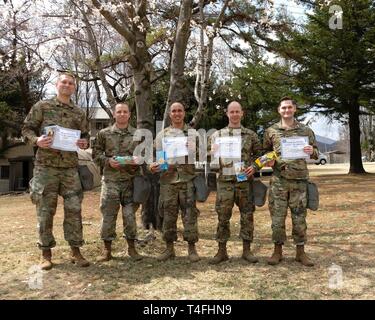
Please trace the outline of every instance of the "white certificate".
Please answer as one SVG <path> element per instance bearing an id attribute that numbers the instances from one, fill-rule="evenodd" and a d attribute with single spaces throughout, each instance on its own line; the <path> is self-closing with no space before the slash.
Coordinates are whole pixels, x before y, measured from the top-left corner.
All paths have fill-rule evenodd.
<path id="1" fill-rule="evenodd" d="M 173 158 L 184 157 L 188 155 L 187 138 L 186 136 L 182 136 L 178 137 L 167 137 L 163 138 L 163 149 L 166 153 L 166 158 L 169 159 Z"/>
<path id="2" fill-rule="evenodd" d="M 294 136 L 296 137 L 281 138 L 281 158 L 286 160 L 291 159 L 306 159 L 311 157 L 308 154 L 303 151 L 303 148 L 308 145 L 309 145 L 307 136 Z"/>
<path id="3" fill-rule="evenodd" d="M 51 146 L 51 148 L 64 151 L 78 151 L 78 147 L 76 144 L 77 140 L 80 139 L 81 131 L 79 130 L 65 128 L 60 126 L 56 126 L 54 129 L 53 142 Z"/>
<path id="4" fill-rule="evenodd" d="M 232 159 L 241 159 L 241 136 L 234 136 L 230 137 L 226 136 L 228 137 L 220 137 L 216 138 L 214 143 L 218 145 L 219 146 L 217 151 L 215 152 L 214 156 L 217 157 Z"/>

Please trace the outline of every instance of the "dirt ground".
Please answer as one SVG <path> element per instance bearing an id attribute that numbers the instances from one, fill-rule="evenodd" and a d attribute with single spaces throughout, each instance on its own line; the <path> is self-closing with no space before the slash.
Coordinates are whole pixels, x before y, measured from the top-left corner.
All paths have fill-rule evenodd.
<path id="1" fill-rule="evenodd" d="M 208 259 L 216 253 L 217 245 L 214 239 L 217 217 L 214 208 L 215 193 L 211 194 L 207 202 L 198 206 L 201 212 L 199 219 L 200 239 L 197 246 L 202 260 L 191 265 L 186 257 L 187 251 L 180 232 L 176 247 L 177 259 L 161 263 L 154 258 L 164 249 L 160 234 L 156 232 L 156 240 L 138 249 L 145 257 L 142 261 L 134 262 L 127 256 L 123 239 L 119 237 L 115 243 L 114 251 L 115 259 L 105 263 L 96 263 L 95 258 L 101 252 L 99 197 L 99 192 L 87 192 L 83 204 L 84 234 L 86 243 L 81 252 L 93 263 L 87 269 L 80 269 L 69 262 L 69 248 L 63 238 L 62 225 L 62 203 L 60 198 L 54 226 L 57 245 L 53 252 L 55 267 L 50 271 L 38 272 L 35 267 L 41 255 L 36 245 L 36 221 L 35 208 L 31 203 L 27 194 L 0 197 L 0 299 L 375 299 L 375 164 L 365 164 L 366 171 L 373 173 L 364 176 L 346 175 L 348 167 L 343 165 L 310 166 L 312 179 L 320 186 L 320 207 L 318 211 L 308 213 L 308 242 L 306 249 L 316 264 L 313 268 L 304 267 L 294 261 L 295 250 L 291 237 L 291 221 L 288 215 L 287 224 L 288 241 L 284 249 L 284 260 L 277 266 L 267 266 L 266 259 L 272 252 L 270 220 L 267 206 L 257 209 L 255 216 L 255 237 L 253 247 L 254 252 L 260 259 L 259 263 L 251 265 L 240 259 L 242 244 L 239 238 L 239 213 L 237 207 L 234 211 L 231 223 L 232 236 L 228 246 L 230 260 L 217 266 L 208 265 Z M 119 217 L 117 233 L 120 237 L 122 223 Z M 145 237 L 146 231 L 139 229 L 140 238 Z M 269 177 L 262 177 L 267 184 Z M 179 230 L 183 229 L 179 220 Z"/>

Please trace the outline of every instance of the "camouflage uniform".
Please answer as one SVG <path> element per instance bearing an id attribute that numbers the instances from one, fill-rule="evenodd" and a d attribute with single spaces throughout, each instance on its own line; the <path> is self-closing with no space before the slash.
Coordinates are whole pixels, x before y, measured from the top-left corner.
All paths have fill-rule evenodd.
<path id="1" fill-rule="evenodd" d="M 38 221 L 39 239 L 38 244 L 40 249 L 49 249 L 55 246 L 56 243 L 52 232 L 53 220 L 56 211 L 58 194 L 62 196 L 64 200 L 64 224 L 63 222 L 65 240 L 73 247 L 80 247 L 83 243 L 81 208 L 81 204 L 83 197 L 82 188 L 77 169 L 78 165 L 78 157 L 77 152 L 69 152 L 56 150 L 48 148 L 38 148 L 36 155 L 33 178 L 30 183 L 30 192 L 32 201 L 36 206 Z M 22 134 L 26 143 L 36 146 L 37 138 L 43 134 L 43 130 L 46 126 L 57 125 L 67 128 L 81 130 L 81 137 L 88 139 L 87 121 L 84 112 L 72 103 L 64 104 L 55 98 L 50 100 L 40 101 L 34 105 L 25 119 Z"/>
<path id="2" fill-rule="evenodd" d="M 190 243 L 194 243 L 198 241 L 198 219 L 199 211 L 196 206 L 195 194 L 195 189 L 193 183 L 195 176 L 195 164 L 188 164 L 188 156 L 181 161 L 174 164 L 169 164 L 169 170 L 160 173 L 160 186 L 159 211 L 163 219 L 163 240 L 166 242 L 172 242 L 177 240 L 177 221 L 180 208 L 182 212 L 182 219 L 184 228 L 183 239 Z M 182 130 L 176 129 L 170 126 L 159 132 L 155 139 L 154 146 L 156 150 L 162 150 L 162 138 L 167 137 L 188 136 L 189 127 L 185 124 Z"/>
<path id="3" fill-rule="evenodd" d="M 273 178 L 272 176 L 270 183 L 269 206 L 272 222 L 272 240 L 277 244 L 283 244 L 286 239 L 285 222 L 288 206 L 291 210 L 293 228 L 292 233 L 295 244 L 302 245 L 306 242 L 306 232 L 307 228 L 306 221 L 306 209 L 307 201 L 306 197 L 307 185 L 307 181 L 309 176 L 306 161 L 302 159 L 294 160 L 285 160 L 279 159 L 275 161 Z M 314 150 L 312 158 L 317 159 L 318 155 L 318 150 L 316 144 L 315 136 L 312 130 L 303 124 L 295 121 L 293 128 L 288 130 L 282 128 L 281 121 L 267 129 L 265 133 L 263 146 L 265 151 L 275 151 L 279 157 L 281 153 L 281 138 L 296 136 L 308 136 L 309 144 L 313 146 Z"/>
<path id="4" fill-rule="evenodd" d="M 93 149 L 93 159 L 103 170 L 100 210 L 102 214 L 101 239 L 105 241 L 113 241 L 116 237 L 116 225 L 117 215 L 121 204 L 122 212 L 124 232 L 124 237 L 128 239 L 136 239 L 137 234 L 135 213 L 140 205 L 133 203 L 133 180 L 134 176 L 140 174 L 140 170 L 139 166 L 126 165 L 122 166 L 121 170 L 116 170 L 109 165 L 109 159 L 115 156 L 132 156 L 138 142 L 132 140 L 136 129 L 130 126 L 124 129 L 117 128 L 115 124 L 98 132 Z"/>
<path id="5" fill-rule="evenodd" d="M 253 221 L 253 213 L 255 210 L 252 194 L 252 180 L 248 181 L 238 182 L 237 181 L 233 165 L 234 160 L 225 159 L 219 158 L 220 168 L 217 176 L 217 186 L 216 211 L 218 215 L 218 223 L 216 237 L 217 242 L 226 242 L 230 237 L 230 219 L 232 215 L 232 210 L 235 203 L 239 208 L 241 217 L 240 220 L 241 227 L 240 232 L 240 236 L 243 240 L 252 241 L 254 228 Z M 244 162 L 245 167 L 248 167 L 254 159 L 261 155 L 261 145 L 256 133 L 251 130 L 241 126 L 241 128 L 235 129 L 227 127 L 215 132 L 210 138 L 209 143 L 209 150 L 217 137 L 234 136 L 241 135 L 241 159 L 237 160 Z"/>

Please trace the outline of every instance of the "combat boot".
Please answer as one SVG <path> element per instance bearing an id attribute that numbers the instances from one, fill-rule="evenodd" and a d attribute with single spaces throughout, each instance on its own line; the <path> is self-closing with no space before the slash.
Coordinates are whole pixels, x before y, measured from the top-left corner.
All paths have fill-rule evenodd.
<path id="1" fill-rule="evenodd" d="M 53 265 L 51 260 L 52 256 L 52 254 L 51 249 L 45 249 L 43 250 L 42 251 L 42 261 L 40 265 L 40 268 L 43 270 L 49 270 L 51 269 Z"/>
<path id="2" fill-rule="evenodd" d="M 135 247 L 135 243 L 134 239 L 127 239 L 128 249 L 128 254 L 133 260 L 137 261 L 142 259 L 143 258 L 137 251 Z"/>
<path id="3" fill-rule="evenodd" d="M 200 260 L 200 258 L 197 253 L 195 243 L 191 242 L 189 242 L 188 245 L 188 257 L 191 262 L 196 262 Z"/>
<path id="4" fill-rule="evenodd" d="M 304 251 L 304 245 L 297 245 L 296 248 L 296 256 L 295 260 L 305 266 L 311 267 L 315 265 L 314 264 L 311 260 L 306 254 Z"/>
<path id="5" fill-rule="evenodd" d="M 227 253 L 226 242 L 219 242 L 219 246 L 217 254 L 208 262 L 213 265 L 218 264 L 224 261 L 227 261 L 229 258 Z"/>
<path id="6" fill-rule="evenodd" d="M 274 251 L 272 255 L 267 261 L 269 265 L 276 265 L 280 263 L 282 259 L 282 244 L 277 244 L 275 243 L 274 247 Z"/>
<path id="7" fill-rule="evenodd" d="M 165 261 L 167 260 L 175 257 L 174 243 L 172 242 L 166 242 L 166 248 L 164 252 L 159 256 L 158 255 L 157 260 L 161 261 Z"/>
<path id="8" fill-rule="evenodd" d="M 258 258 L 256 258 L 253 254 L 250 249 L 251 242 L 247 240 L 243 240 L 243 250 L 242 259 L 243 259 L 251 263 L 256 263 L 258 262 Z"/>
<path id="9" fill-rule="evenodd" d="M 112 241 L 104 241 L 104 249 L 102 255 L 97 258 L 97 262 L 103 262 L 111 260 L 113 258 L 111 254 L 111 245 Z"/>
<path id="10" fill-rule="evenodd" d="M 82 255 L 80 252 L 80 251 L 79 247 L 71 247 L 71 254 L 72 252 L 71 261 L 73 263 L 78 265 L 76 266 L 83 267 L 88 267 L 90 264 Z"/>

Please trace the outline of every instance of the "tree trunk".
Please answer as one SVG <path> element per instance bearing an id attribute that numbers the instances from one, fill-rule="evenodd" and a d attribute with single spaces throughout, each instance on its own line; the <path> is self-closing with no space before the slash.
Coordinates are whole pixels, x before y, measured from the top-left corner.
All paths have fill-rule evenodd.
<path id="1" fill-rule="evenodd" d="M 152 105 L 152 94 L 151 85 L 152 71 L 151 58 L 145 46 L 143 46 L 145 39 L 137 41 L 133 48 L 133 52 L 137 53 L 129 60 L 133 70 L 133 76 L 137 117 L 137 128 L 150 130 L 155 137 L 155 126 Z M 155 229 L 161 230 L 162 224 L 158 208 L 159 190 L 159 176 L 151 174 L 145 170 L 144 173 L 148 178 L 151 184 L 151 190 L 150 195 L 146 204 L 142 206 L 141 214 L 143 226 L 148 229 L 152 226 Z"/>
<path id="2" fill-rule="evenodd" d="M 170 104 L 177 101 L 182 102 L 181 99 L 184 95 L 186 84 L 184 78 L 185 54 L 186 56 L 187 43 L 190 36 L 190 23 L 192 14 L 193 0 L 183 0 L 183 3 L 181 5 L 178 24 L 172 55 L 170 84 L 166 108 L 164 113 L 163 122 L 163 128 L 167 126 L 168 119 L 168 115 Z"/>
<path id="3" fill-rule="evenodd" d="M 137 112 L 137 128 L 147 129 L 154 133 L 154 121 L 152 105 L 152 96 L 151 83 L 152 69 L 151 58 L 146 44 L 147 28 L 149 24 L 147 17 L 147 0 L 141 0 L 128 3 L 125 12 L 121 13 L 117 16 L 110 11 L 97 0 L 91 0 L 92 3 L 117 32 L 123 36 L 124 40 L 128 43 L 130 50 L 128 61 L 132 68 L 135 96 L 135 101 Z M 147 204 L 142 207 L 142 222 L 147 229 L 151 224 L 156 228 L 156 222 L 159 215 L 157 206 L 158 192 L 154 191 L 158 189 L 158 184 L 155 177 L 151 177 L 149 173 L 144 173 L 149 176 L 153 186 L 151 195 Z M 140 24 L 128 18 L 136 19 L 135 17 L 139 18 Z"/>
<path id="4" fill-rule="evenodd" d="M 350 139 L 350 166 L 349 173 L 362 174 L 366 173 L 363 167 L 361 153 L 360 133 L 359 112 L 359 105 L 357 100 L 349 105 L 349 117 Z"/>
<path id="5" fill-rule="evenodd" d="M 147 49 L 146 42 L 146 33 L 135 31 L 135 41 L 128 41 L 132 54 L 129 61 L 133 71 L 133 80 L 134 86 L 137 121 L 137 128 L 150 130 L 155 137 L 155 127 L 153 110 L 152 105 L 152 93 L 151 86 L 153 70 L 151 61 L 151 57 Z M 144 170 L 144 174 L 148 177 L 152 187 L 149 198 L 146 204 L 142 206 L 141 214 L 144 227 L 148 229 L 152 226 L 155 229 L 161 229 L 158 207 L 159 189 L 159 181 L 158 177 L 153 175 L 146 170 Z"/>
<path id="6" fill-rule="evenodd" d="M 202 24 L 201 29 L 201 48 L 200 52 L 201 56 L 200 63 L 200 67 L 198 66 L 197 78 L 195 88 L 195 97 L 198 103 L 198 107 L 196 112 L 193 118 L 189 124 L 194 128 L 198 127 L 199 122 L 203 116 L 205 107 L 207 106 L 207 98 L 209 87 L 210 73 L 212 64 L 213 52 L 214 40 L 216 36 L 217 32 L 224 17 L 226 9 L 228 8 L 230 0 L 226 0 L 224 3 L 220 13 L 216 20 L 214 25 L 212 34 L 207 34 L 208 42 L 207 49 L 205 48 L 204 37 L 204 31 L 207 28 L 206 19 L 203 12 L 204 0 L 200 0 L 199 7 L 200 7 L 201 21 Z"/>
<path id="7" fill-rule="evenodd" d="M 147 129 L 151 131 L 154 136 L 154 118 L 152 106 L 152 102 L 151 79 L 151 73 L 148 69 L 147 65 L 152 63 L 148 62 L 144 64 L 139 64 L 139 67 L 133 69 L 134 74 L 133 75 L 134 82 L 135 100 L 137 116 L 137 128 Z"/>
<path id="8" fill-rule="evenodd" d="M 28 113 L 30 110 L 33 104 L 32 98 L 31 97 L 29 81 L 26 70 L 23 71 L 25 71 L 24 75 L 19 76 L 17 77 L 18 85 L 19 83 L 22 99 L 22 100 L 24 103 L 25 108 L 25 112 Z"/>

